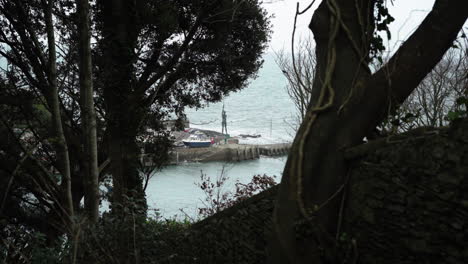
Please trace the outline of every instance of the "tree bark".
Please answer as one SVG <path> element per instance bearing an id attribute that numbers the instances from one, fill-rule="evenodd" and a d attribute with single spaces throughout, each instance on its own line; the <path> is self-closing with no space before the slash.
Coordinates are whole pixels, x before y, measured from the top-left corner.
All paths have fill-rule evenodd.
<path id="1" fill-rule="evenodd" d="M 102 22 L 103 39 L 100 44 L 103 55 L 102 66 L 107 68 L 104 78 L 104 97 L 106 104 L 107 133 L 108 137 L 108 153 L 110 160 L 110 171 L 112 175 L 113 185 L 111 208 L 114 215 L 120 219 L 126 228 L 139 226 L 146 212 L 146 201 L 142 186 L 142 179 L 139 174 L 138 167 L 140 151 L 136 142 L 137 133 L 146 108 L 141 104 L 142 100 L 136 93 L 136 83 L 134 73 L 134 63 L 137 58 L 135 54 L 136 45 L 140 27 L 138 20 L 139 5 L 142 1 L 111 0 L 98 0 Z M 122 231 L 118 241 L 121 255 L 118 257 L 122 263 L 139 263 L 139 243 L 138 234 L 129 229 Z"/>
<path id="2" fill-rule="evenodd" d="M 335 263 L 339 261 L 336 249 L 336 239 L 343 231 L 342 224 L 346 205 L 347 174 L 349 169 L 344 156 L 343 150 L 359 144 L 362 140 L 388 113 L 389 107 L 393 109 L 406 98 L 422 79 L 435 65 L 451 45 L 466 19 L 468 11 L 468 3 L 462 0 L 454 1 L 436 1 L 433 9 L 415 32 L 396 53 L 385 67 L 372 75 L 366 65 L 371 37 L 373 33 L 372 18 L 374 11 L 374 1 L 368 0 L 357 1 L 327 0 L 321 3 L 314 15 L 310 26 L 317 44 L 316 49 L 317 60 L 316 77 L 312 94 L 312 99 L 306 117 L 297 134 L 284 171 L 274 214 L 274 236 L 270 248 L 271 256 L 270 263 Z"/>
<path id="3" fill-rule="evenodd" d="M 68 148 L 64 133 L 60 108 L 60 104 L 58 92 L 57 81 L 56 49 L 55 44 L 55 35 L 54 31 L 52 10 L 55 1 L 51 0 L 47 2 L 44 0 L 43 3 L 45 11 L 45 18 L 47 34 L 48 46 L 49 50 L 48 55 L 48 73 L 49 91 L 46 96 L 52 116 L 52 123 L 55 134 L 55 139 L 54 139 L 57 151 L 57 163 L 60 165 L 58 169 L 62 177 L 62 185 L 65 198 L 65 205 L 68 215 L 68 220 L 72 227 L 72 220 L 74 213 L 71 186 L 71 172 Z"/>
<path id="4" fill-rule="evenodd" d="M 85 189 L 85 206 L 90 222 L 96 224 L 99 218 L 99 186 L 98 179 L 99 175 L 98 166 L 97 138 L 96 125 L 96 116 L 94 107 L 93 94 L 92 65 L 90 39 L 91 35 L 90 28 L 90 23 L 89 4 L 88 0 L 78 0 L 77 3 L 79 19 L 79 54 L 80 84 L 82 123 L 85 163 L 84 183 Z"/>
<path id="5" fill-rule="evenodd" d="M 145 195 L 141 193 L 142 183 L 138 173 L 138 159 L 140 152 L 135 141 L 137 133 L 145 108 L 137 103 L 144 101 L 135 94 L 135 82 L 133 64 L 136 60 L 135 50 L 139 29 L 137 18 L 137 7 L 134 3 L 121 0 L 117 1 L 101 0 L 100 4 L 102 9 L 104 38 L 102 42 L 102 47 L 104 55 L 104 66 L 110 69 L 104 77 L 104 95 L 106 102 L 106 111 L 108 124 L 110 167 L 113 178 L 114 189 L 113 202 L 122 203 L 124 194 L 131 197 L 129 191 L 134 190 L 142 196 L 138 197 L 143 199 Z"/>

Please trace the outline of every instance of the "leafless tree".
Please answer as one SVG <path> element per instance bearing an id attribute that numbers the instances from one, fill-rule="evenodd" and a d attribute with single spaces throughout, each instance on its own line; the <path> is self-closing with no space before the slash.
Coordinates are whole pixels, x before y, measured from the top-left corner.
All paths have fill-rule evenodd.
<path id="1" fill-rule="evenodd" d="M 456 103 L 457 98 L 467 95 L 468 85 L 468 40 L 464 34 L 457 41 L 456 45 L 447 51 L 443 58 L 425 78 L 395 113 L 382 123 L 380 127 L 384 134 L 396 133 L 423 126 L 445 126 L 448 121 L 447 116 L 452 111 L 462 110 L 463 106 Z M 286 87 L 288 94 L 296 106 L 297 112 L 296 123 L 290 124 L 296 132 L 298 126 L 302 121 L 307 111 L 307 107 L 310 102 L 316 62 L 312 39 L 301 39 L 298 44 L 294 56 L 284 50 L 275 53 L 275 61 L 289 82 Z M 372 68 L 378 69 L 389 60 L 384 58 L 382 62 L 374 61 Z"/>
<path id="2" fill-rule="evenodd" d="M 457 41 L 455 46 L 449 49 L 442 59 L 424 79 L 402 105 L 399 118 L 404 118 L 408 113 L 412 113 L 409 120 L 403 120 L 404 124 L 397 124 L 404 129 L 408 128 L 424 126 L 429 126 L 434 127 L 447 125 L 449 113 L 456 111 L 465 110 L 463 105 L 457 104 L 457 99 L 467 95 L 468 91 L 468 40 L 463 33 L 462 37 Z"/>
<path id="3" fill-rule="evenodd" d="M 275 61 L 288 81 L 288 85 L 286 87 L 288 94 L 296 106 L 298 121 L 301 122 L 305 116 L 310 101 L 312 88 L 314 77 L 316 61 L 315 56 L 315 51 L 313 48 L 311 38 L 300 40 L 297 46 L 297 50 L 292 55 L 284 50 L 275 53 Z"/>

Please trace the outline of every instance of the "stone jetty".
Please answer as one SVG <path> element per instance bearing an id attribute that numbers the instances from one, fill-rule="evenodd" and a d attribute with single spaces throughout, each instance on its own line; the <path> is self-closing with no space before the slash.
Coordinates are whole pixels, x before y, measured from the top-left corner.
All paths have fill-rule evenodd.
<path id="1" fill-rule="evenodd" d="M 222 144 L 204 148 L 174 148 L 170 153 L 170 164 L 178 164 L 184 162 L 199 162 L 222 161 L 230 162 L 247 160 L 258 159 L 261 155 L 266 156 L 280 156 L 287 155 L 290 149 L 291 145 L 290 143 L 284 143 L 280 144 L 253 145 L 241 144 Z M 151 154 L 143 154 L 142 159 L 145 166 L 152 166 L 153 163 Z"/>
<path id="2" fill-rule="evenodd" d="M 262 155 L 267 156 L 278 156 L 287 155 L 292 144 L 284 143 L 286 144 L 251 145 L 241 144 L 227 144 L 217 145 L 205 148 L 182 148 L 174 149 L 171 153 L 171 163 L 176 164 L 182 162 L 198 162 L 221 161 L 237 161 L 257 159 Z"/>
<path id="3" fill-rule="evenodd" d="M 178 164 L 184 162 L 202 162 L 219 161 L 230 162 L 257 159 L 261 156 L 280 156 L 287 155 L 291 147 L 291 143 L 267 144 L 258 145 L 250 144 L 239 144 L 239 138 L 248 138 L 246 137 L 257 138 L 262 136 L 258 134 L 253 135 L 243 134 L 236 137 L 229 137 L 229 135 L 220 133 L 215 131 L 192 128 L 188 128 L 183 131 L 171 131 L 171 137 L 176 147 L 169 152 L 171 164 Z M 209 147 L 197 148 L 190 148 L 184 147 L 183 141 L 190 137 L 191 134 L 203 135 L 207 138 L 210 138 L 214 144 Z M 144 166 L 153 166 L 153 156 L 150 149 L 145 149 L 147 153 L 140 156 L 141 160 Z"/>

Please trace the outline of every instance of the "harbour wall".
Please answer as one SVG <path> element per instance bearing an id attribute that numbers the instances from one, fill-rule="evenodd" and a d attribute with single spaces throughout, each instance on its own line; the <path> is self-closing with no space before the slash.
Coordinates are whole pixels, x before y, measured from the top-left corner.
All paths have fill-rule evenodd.
<path id="1" fill-rule="evenodd" d="M 183 162 L 199 162 L 222 161 L 232 162 L 239 161 L 257 159 L 261 156 L 283 156 L 288 154 L 291 147 L 291 143 L 284 143 L 280 144 L 255 145 L 233 144 L 218 145 L 204 148 L 175 148 L 169 153 L 170 157 L 170 164 L 177 164 Z M 141 158 L 144 166 L 153 166 L 153 158 L 150 152 L 147 154 L 143 154 Z"/>

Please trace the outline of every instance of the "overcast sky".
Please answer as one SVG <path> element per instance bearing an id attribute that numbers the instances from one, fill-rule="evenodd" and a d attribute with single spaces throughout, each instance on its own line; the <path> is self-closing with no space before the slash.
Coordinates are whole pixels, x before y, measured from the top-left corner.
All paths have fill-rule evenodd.
<path id="1" fill-rule="evenodd" d="M 392 5 L 390 0 L 388 3 L 391 15 L 396 19 L 390 26 L 390 30 L 393 38 L 387 43 L 392 49 L 396 48 L 395 44 L 397 44 L 408 37 L 417 27 L 431 9 L 435 0 L 394 0 Z M 311 0 L 263 0 L 266 2 L 274 2 L 272 3 L 265 3 L 264 6 L 269 13 L 275 17 L 272 19 L 273 29 L 273 33 L 270 45 L 270 51 L 277 51 L 283 48 L 290 49 L 291 37 L 295 12 L 296 8 L 296 3 L 299 2 L 301 10 L 308 6 Z M 311 9 L 306 13 L 298 17 L 296 35 L 296 39 L 300 37 L 306 37 L 312 35 L 308 27 L 311 18 L 316 8 L 321 1 L 316 1 Z"/>

